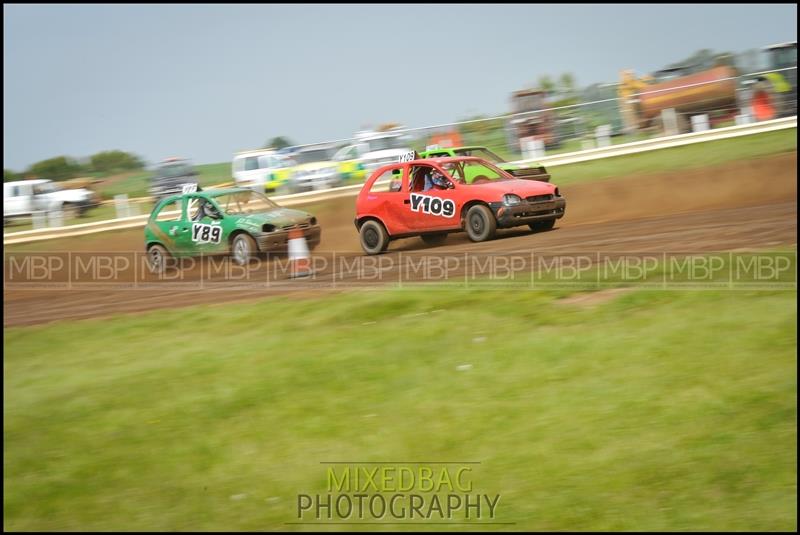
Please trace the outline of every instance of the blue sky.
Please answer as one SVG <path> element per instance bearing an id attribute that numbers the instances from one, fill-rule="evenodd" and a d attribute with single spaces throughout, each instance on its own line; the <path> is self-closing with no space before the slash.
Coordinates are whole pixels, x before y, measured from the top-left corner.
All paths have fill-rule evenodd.
<path id="1" fill-rule="evenodd" d="M 151 162 L 176 154 L 203 163 L 229 161 L 235 151 L 262 146 L 271 137 L 282 134 L 301 144 L 348 137 L 364 126 L 393 121 L 412 127 L 454 121 L 476 113 L 507 114 L 509 92 L 528 85 L 544 74 L 574 73 L 579 85 L 616 81 L 620 68 L 634 68 L 639 75 L 682 59 L 701 48 L 736 52 L 797 38 L 797 5 L 433 5 L 421 4 L 381 5 L 5 5 L 4 15 L 4 166 L 18 171 L 39 160 L 58 155 L 84 157 L 101 150 L 120 149 L 134 152 Z"/>

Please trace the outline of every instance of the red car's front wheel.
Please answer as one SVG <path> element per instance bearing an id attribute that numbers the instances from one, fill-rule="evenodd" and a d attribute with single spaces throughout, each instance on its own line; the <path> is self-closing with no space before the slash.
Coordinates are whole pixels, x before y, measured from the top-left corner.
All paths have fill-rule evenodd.
<path id="1" fill-rule="evenodd" d="M 492 239 L 496 231 L 496 220 L 490 209 L 484 205 L 473 205 L 467 212 L 464 223 L 465 229 L 470 239 L 475 242 L 480 242 Z"/>

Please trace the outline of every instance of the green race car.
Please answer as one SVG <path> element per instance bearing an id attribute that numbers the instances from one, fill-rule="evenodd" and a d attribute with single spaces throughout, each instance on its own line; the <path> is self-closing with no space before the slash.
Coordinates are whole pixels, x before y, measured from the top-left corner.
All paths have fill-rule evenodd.
<path id="1" fill-rule="evenodd" d="M 523 179 L 530 179 L 540 181 L 549 182 L 550 176 L 543 165 L 535 163 L 523 166 L 511 163 L 506 161 L 485 147 L 479 146 L 462 146 L 464 147 L 441 148 L 436 148 L 419 153 L 422 158 L 469 156 L 482 158 L 494 164 L 501 169 L 508 172 L 514 176 Z M 467 183 L 471 183 L 474 177 L 466 176 Z"/>
<path id="2" fill-rule="evenodd" d="M 153 271 L 163 271 L 166 261 L 170 256 L 181 257 L 211 254 L 231 254 L 235 262 L 240 265 L 246 264 L 252 255 L 262 252 L 286 251 L 290 231 L 301 230 L 311 250 L 319 244 L 321 237 L 321 230 L 315 217 L 308 212 L 280 207 L 263 194 L 246 188 L 231 188 L 191 192 L 170 196 L 158 202 L 152 211 L 144 230 L 145 245 L 150 267 Z"/>

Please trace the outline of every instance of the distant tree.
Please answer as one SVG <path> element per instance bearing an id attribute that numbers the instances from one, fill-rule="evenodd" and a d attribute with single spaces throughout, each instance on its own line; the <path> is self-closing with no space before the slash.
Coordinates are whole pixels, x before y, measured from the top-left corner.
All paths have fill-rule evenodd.
<path id="1" fill-rule="evenodd" d="M 477 121 L 460 125 L 460 130 L 466 134 L 470 134 L 485 135 L 497 129 L 502 129 L 504 125 L 503 120 L 499 119 L 488 119 L 485 115 L 479 114 L 461 119 L 458 121 Z"/>
<path id="2" fill-rule="evenodd" d="M 94 172 L 101 174 L 108 174 L 116 172 L 135 170 L 140 169 L 144 167 L 144 163 L 139 157 L 134 154 L 118 150 L 100 152 L 91 156 L 89 160 L 89 168 Z"/>
<path id="3" fill-rule="evenodd" d="M 14 181 L 22 179 L 22 175 L 13 171 L 13 170 L 8 169 L 4 169 L 4 182 Z"/>
<path id="4" fill-rule="evenodd" d="M 289 147 L 295 145 L 292 141 L 287 138 L 283 136 L 278 136 L 273 138 L 266 144 L 265 148 L 270 148 L 281 149 Z"/>
<path id="5" fill-rule="evenodd" d="M 575 76 L 571 73 L 567 72 L 562 74 L 559 79 L 559 89 L 564 93 L 570 95 L 575 91 Z"/>
<path id="6" fill-rule="evenodd" d="M 24 174 L 40 178 L 48 179 L 56 181 L 64 180 L 75 177 L 84 172 L 84 168 L 75 160 L 66 156 L 60 156 L 34 163 Z"/>
<path id="7" fill-rule="evenodd" d="M 681 61 L 673 63 L 667 66 L 667 68 L 688 67 L 693 67 L 700 70 L 710 68 L 714 65 L 716 55 L 712 49 L 701 49 L 696 51 L 687 58 Z"/>
<path id="8" fill-rule="evenodd" d="M 538 78 L 538 89 L 545 92 L 550 93 L 555 90 L 555 85 L 549 75 L 543 75 Z"/>

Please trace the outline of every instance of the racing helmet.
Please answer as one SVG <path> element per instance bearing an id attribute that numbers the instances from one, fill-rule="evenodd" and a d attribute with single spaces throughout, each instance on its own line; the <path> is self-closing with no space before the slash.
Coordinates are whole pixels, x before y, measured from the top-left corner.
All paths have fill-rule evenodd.
<path id="1" fill-rule="evenodd" d="M 204 216 L 214 219 L 220 218 L 220 213 L 213 204 L 205 200 L 201 205 L 201 211 Z"/>
<path id="2" fill-rule="evenodd" d="M 449 184 L 442 173 L 434 168 L 431 174 L 431 183 L 436 186 L 445 189 L 449 188 Z"/>

